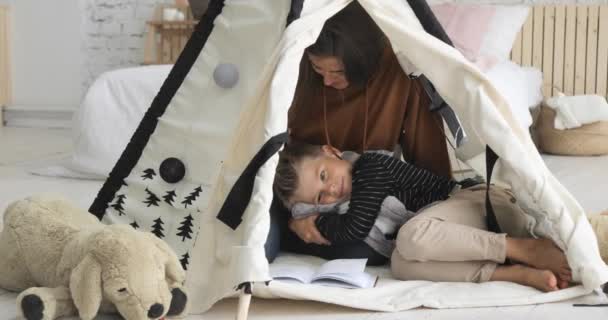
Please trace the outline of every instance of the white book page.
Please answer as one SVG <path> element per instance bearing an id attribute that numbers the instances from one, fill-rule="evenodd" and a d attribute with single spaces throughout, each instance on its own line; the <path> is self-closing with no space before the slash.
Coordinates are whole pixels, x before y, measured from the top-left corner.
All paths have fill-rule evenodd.
<path id="1" fill-rule="evenodd" d="M 359 273 L 364 272 L 367 260 L 368 259 L 337 259 L 326 262 L 322 265 L 316 273 L 316 276 L 321 276 L 325 274 L 342 273 L 348 274 L 353 273 Z"/>
<path id="2" fill-rule="evenodd" d="M 273 279 L 280 280 L 296 280 L 302 283 L 310 283 L 315 273 L 315 268 L 309 265 L 288 264 L 286 265 L 276 265 L 270 264 L 270 274 Z"/>
<path id="3" fill-rule="evenodd" d="M 311 282 L 315 284 L 347 288 L 370 288 L 374 286 L 376 282 L 377 277 L 364 272 L 352 274 L 351 273 L 333 274 L 326 274 L 322 276 L 316 278 Z"/>
<path id="4" fill-rule="evenodd" d="M 321 266 L 310 282 L 317 284 L 332 286 L 337 286 L 351 288 L 366 288 L 373 287 L 377 278 L 369 274 L 364 271 L 366 265 L 367 259 L 337 259 L 329 261 Z M 336 281 L 344 282 L 342 284 L 337 284 Z"/>

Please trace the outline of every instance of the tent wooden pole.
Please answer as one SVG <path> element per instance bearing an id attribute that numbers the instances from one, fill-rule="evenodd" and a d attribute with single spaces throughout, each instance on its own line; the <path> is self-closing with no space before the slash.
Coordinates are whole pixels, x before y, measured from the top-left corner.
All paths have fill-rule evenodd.
<path id="1" fill-rule="evenodd" d="M 252 294 L 251 293 L 251 284 L 247 283 L 249 284 L 244 285 L 242 289 L 242 291 L 239 297 L 238 307 L 237 308 L 236 320 L 247 320 L 251 299 Z"/>

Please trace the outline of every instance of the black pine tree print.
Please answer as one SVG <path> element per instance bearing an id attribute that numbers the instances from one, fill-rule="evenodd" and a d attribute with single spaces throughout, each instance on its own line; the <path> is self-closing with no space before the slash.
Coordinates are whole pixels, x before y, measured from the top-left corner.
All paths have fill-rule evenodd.
<path id="1" fill-rule="evenodd" d="M 115 209 L 119 214 L 119 216 L 123 215 L 125 214 L 124 210 L 124 206 L 126 195 L 122 194 L 118 195 L 116 199 L 117 199 L 115 203 L 110 206 Z"/>
<path id="2" fill-rule="evenodd" d="M 184 270 L 187 270 L 187 267 L 189 263 L 189 253 L 187 252 L 186 254 L 182 255 L 182 259 L 180 259 L 180 262 Z"/>
<path id="3" fill-rule="evenodd" d="M 164 201 L 170 205 L 173 206 L 173 202 L 175 201 L 176 194 L 174 189 L 173 191 L 168 191 L 163 197 Z"/>
<path id="4" fill-rule="evenodd" d="M 165 236 L 163 233 L 164 229 L 162 226 L 164 223 L 161 219 L 160 217 L 155 220 L 154 219 L 154 223 L 152 227 L 152 231 L 151 232 L 159 238 L 161 239 L 165 237 Z"/>
<path id="5" fill-rule="evenodd" d="M 191 239 L 192 229 L 193 224 L 192 223 L 193 218 L 190 214 L 181 222 L 181 226 L 177 229 L 181 231 L 175 235 L 179 236 L 177 237 L 182 237 L 182 241 L 184 242 L 186 238 Z"/>
<path id="6" fill-rule="evenodd" d="M 142 172 L 145 173 L 141 176 L 143 179 L 144 180 L 149 179 L 153 179 L 153 178 L 156 174 L 154 170 L 151 168 L 147 169 Z"/>
<path id="7" fill-rule="evenodd" d="M 154 206 L 159 206 L 160 198 L 159 198 L 152 192 L 147 188 L 144 190 L 147 192 L 148 196 L 146 200 L 142 202 L 144 202 L 149 207 L 153 205 Z"/>
<path id="8" fill-rule="evenodd" d="M 199 197 L 201 192 L 202 192 L 202 186 L 198 186 L 200 187 L 195 188 L 193 192 L 188 196 L 183 199 L 185 200 L 180 203 L 184 204 L 184 206 L 186 209 L 188 205 L 192 205 L 193 202 Z"/>
<path id="9" fill-rule="evenodd" d="M 138 229 L 139 227 L 139 226 L 136 221 L 132 221 L 134 222 L 130 224 L 134 229 Z"/>

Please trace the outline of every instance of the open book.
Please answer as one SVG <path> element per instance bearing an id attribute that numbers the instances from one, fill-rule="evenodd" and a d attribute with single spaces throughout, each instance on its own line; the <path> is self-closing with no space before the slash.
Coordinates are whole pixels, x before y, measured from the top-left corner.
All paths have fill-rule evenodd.
<path id="1" fill-rule="evenodd" d="M 369 274 L 364 271 L 367 259 L 338 259 L 329 261 L 317 268 L 309 265 L 291 264 L 271 265 L 270 272 L 271 276 L 276 280 L 309 284 L 314 284 L 346 288 L 369 288 L 374 287 L 378 277 Z"/>

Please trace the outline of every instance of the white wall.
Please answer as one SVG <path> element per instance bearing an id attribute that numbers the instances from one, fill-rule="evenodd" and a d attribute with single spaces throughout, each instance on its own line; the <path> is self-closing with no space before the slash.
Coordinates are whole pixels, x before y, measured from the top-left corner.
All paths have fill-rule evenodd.
<path id="1" fill-rule="evenodd" d="M 95 78 L 104 71 L 139 65 L 143 63 L 145 39 L 146 21 L 151 19 L 158 4 L 165 3 L 172 3 L 174 0 L 80 0 L 86 2 L 83 13 L 83 30 L 82 47 L 85 58 L 83 68 L 83 87 L 87 87 Z"/>
<path id="2" fill-rule="evenodd" d="M 91 82 L 102 72 L 141 64 L 143 60 L 145 21 L 151 17 L 156 5 L 170 0 L 0 0 L 0 4 L 10 4 L 12 13 L 12 54 L 13 106 L 54 107 L 76 108 Z"/>
<path id="3" fill-rule="evenodd" d="M 78 104 L 80 88 L 82 79 L 81 69 L 83 57 L 80 47 L 80 8 L 76 1 L 10 0 L 12 14 L 12 67 L 13 89 L 13 105 L 36 105 L 69 106 L 74 107 Z"/>

